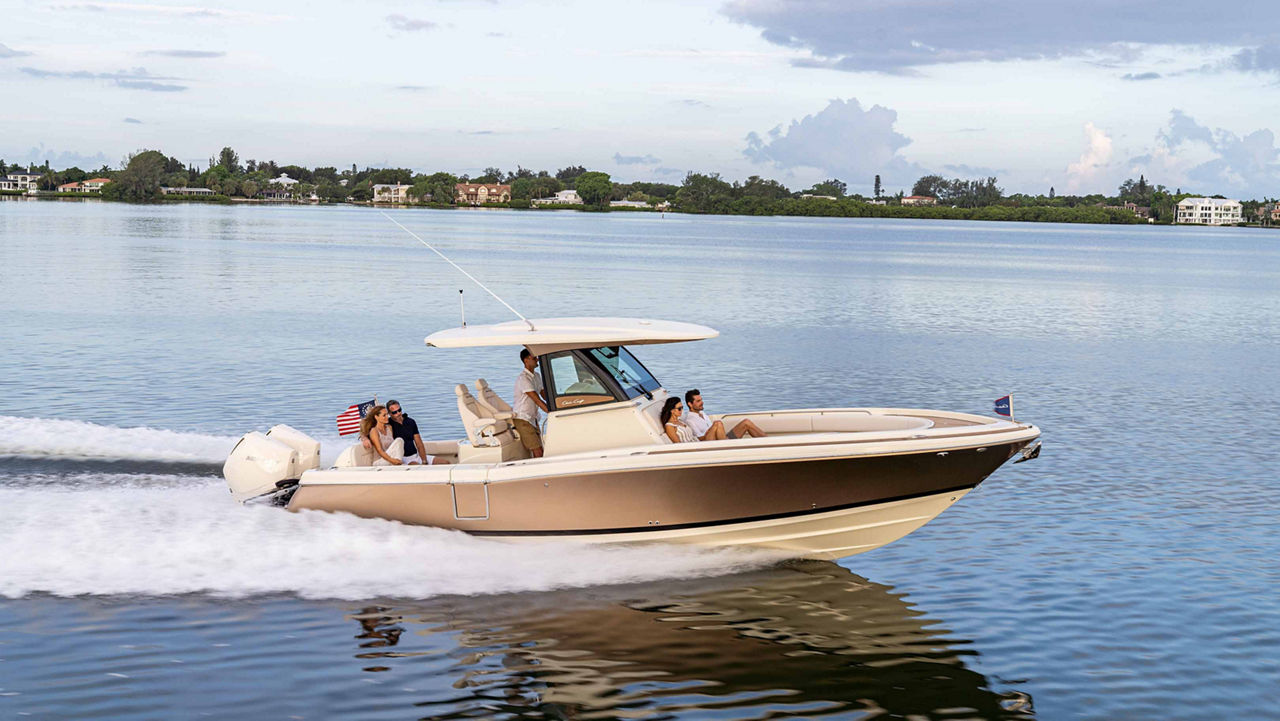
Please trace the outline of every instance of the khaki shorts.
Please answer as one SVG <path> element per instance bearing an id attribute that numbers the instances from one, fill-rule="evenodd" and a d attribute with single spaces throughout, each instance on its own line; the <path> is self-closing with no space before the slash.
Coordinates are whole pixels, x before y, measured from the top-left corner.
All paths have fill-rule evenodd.
<path id="1" fill-rule="evenodd" d="M 540 433 L 534 425 L 525 420 L 516 417 L 513 421 L 514 427 L 519 436 L 523 446 L 528 450 L 533 451 L 543 448 Z"/>

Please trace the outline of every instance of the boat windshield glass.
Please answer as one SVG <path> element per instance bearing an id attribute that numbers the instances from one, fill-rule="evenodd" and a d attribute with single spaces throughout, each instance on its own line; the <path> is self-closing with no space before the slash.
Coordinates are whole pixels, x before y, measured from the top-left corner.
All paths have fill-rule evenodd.
<path id="1" fill-rule="evenodd" d="M 629 399 L 657 390 L 661 385 L 647 370 L 624 346 L 608 346 L 588 349 L 586 354 L 609 373 Z"/>
<path id="2" fill-rule="evenodd" d="M 607 388 L 603 379 L 597 376 L 598 371 L 592 368 L 588 362 L 572 351 L 551 354 L 548 358 L 555 409 L 573 408 L 617 401 L 614 392 Z"/>

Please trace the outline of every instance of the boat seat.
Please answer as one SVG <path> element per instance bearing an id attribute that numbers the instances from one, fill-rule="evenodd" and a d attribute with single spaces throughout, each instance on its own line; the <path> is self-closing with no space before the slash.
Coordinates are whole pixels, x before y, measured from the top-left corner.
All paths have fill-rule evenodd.
<path id="1" fill-rule="evenodd" d="M 459 447 L 459 463 L 466 463 L 468 457 L 481 455 L 486 459 L 501 461 L 520 459 L 526 457 L 525 449 L 518 439 L 511 425 L 507 420 L 493 417 L 488 410 L 482 407 L 465 385 L 459 384 L 454 386 L 460 415 L 472 450 L 487 449 L 486 453 L 480 454 L 469 453 Z"/>
<path id="2" fill-rule="evenodd" d="M 338 468 L 371 466 L 372 464 L 374 455 L 372 450 L 364 448 L 362 443 L 356 442 L 341 453 L 334 462 L 333 467 Z"/>
<path id="3" fill-rule="evenodd" d="M 357 442 L 342 452 L 334 462 L 333 467 L 337 468 L 352 467 L 366 467 L 376 465 L 391 465 L 379 457 L 372 449 L 366 449 L 362 442 Z M 388 455 L 394 458 L 403 459 L 403 439 L 396 438 L 387 450 Z"/>
<path id="4" fill-rule="evenodd" d="M 488 411 L 491 417 L 503 420 L 511 420 L 513 416 L 513 409 L 498 393 L 491 388 L 485 379 L 479 377 L 476 381 L 477 394 L 476 399 L 482 408 Z"/>

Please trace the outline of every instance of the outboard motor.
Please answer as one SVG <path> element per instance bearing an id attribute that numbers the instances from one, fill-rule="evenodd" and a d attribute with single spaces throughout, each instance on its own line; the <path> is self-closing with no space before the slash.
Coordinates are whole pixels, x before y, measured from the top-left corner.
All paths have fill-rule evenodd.
<path id="1" fill-rule="evenodd" d="M 304 471 L 319 468 L 320 462 L 320 443 L 288 425 L 276 425 L 265 434 L 256 431 L 245 434 L 232 450 L 224 464 L 223 473 L 236 500 L 243 502 L 294 486 Z"/>

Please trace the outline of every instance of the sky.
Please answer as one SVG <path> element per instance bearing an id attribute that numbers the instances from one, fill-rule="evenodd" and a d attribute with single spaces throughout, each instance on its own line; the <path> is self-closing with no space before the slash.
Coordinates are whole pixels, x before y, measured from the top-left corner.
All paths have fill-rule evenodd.
<path id="1" fill-rule="evenodd" d="M 1006 192 L 1115 193 L 1120 181 L 1139 177 L 1187 192 L 1257 198 L 1280 196 L 1280 154 L 1272 128 L 1280 123 L 1280 30 L 1269 3 L 1245 0 L 1226 6 L 1170 0 L 1044 2 L 1037 0 L 733 0 L 627 3 L 598 0 L 396 0 L 214 3 L 95 0 L 0 0 L 0 157 L 9 162 L 50 162 L 56 167 L 118 165 L 133 151 L 153 148 L 203 168 L 224 145 L 243 158 L 309 166 L 409 167 L 424 172 L 477 173 L 487 166 L 554 170 L 574 164 L 609 173 L 616 181 L 680 182 L 687 172 L 714 172 L 731 181 L 759 174 L 798 189 L 836 177 L 867 195 L 878 173 L 889 193 L 906 190 L 923 174 L 968 178 L 996 176 Z"/>

